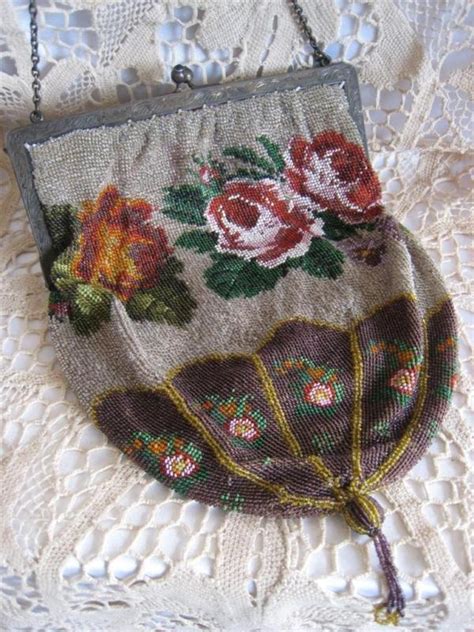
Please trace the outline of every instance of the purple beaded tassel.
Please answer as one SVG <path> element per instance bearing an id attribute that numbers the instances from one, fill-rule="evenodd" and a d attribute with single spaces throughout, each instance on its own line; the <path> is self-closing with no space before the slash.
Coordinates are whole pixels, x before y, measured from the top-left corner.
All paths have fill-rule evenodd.
<path id="1" fill-rule="evenodd" d="M 376 623 L 387 625 L 398 625 L 400 618 L 404 616 L 405 600 L 399 581 L 388 542 L 381 530 L 383 519 L 383 511 L 379 504 L 373 499 L 365 495 L 356 492 L 349 496 L 343 511 L 343 515 L 351 528 L 360 533 L 370 536 L 373 540 L 378 557 L 388 585 L 388 598 L 387 603 L 376 606 L 374 611 Z"/>
<path id="2" fill-rule="evenodd" d="M 376 529 L 372 535 L 377 554 L 388 585 L 388 600 L 386 605 L 378 606 L 375 610 L 375 617 L 377 622 L 383 624 L 390 624 L 397 625 L 400 618 L 404 616 L 405 600 L 398 578 L 397 570 L 394 565 L 392 556 L 388 542 L 385 536 L 380 529 Z"/>

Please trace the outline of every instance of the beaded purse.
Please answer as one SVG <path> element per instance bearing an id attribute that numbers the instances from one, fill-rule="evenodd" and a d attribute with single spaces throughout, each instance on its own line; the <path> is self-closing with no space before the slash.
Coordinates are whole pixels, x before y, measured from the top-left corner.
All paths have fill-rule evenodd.
<path id="1" fill-rule="evenodd" d="M 355 70 L 347 64 L 332 64 L 319 49 L 296 2 L 290 2 L 315 51 L 316 67 L 287 75 L 184 90 L 141 103 L 40 123 L 35 6 L 31 3 L 35 89 L 34 125 L 9 133 L 7 144 L 38 246 L 50 294 L 50 330 L 60 364 L 83 405 L 112 442 L 150 474 L 179 493 L 224 509 L 263 515 L 302 516 L 319 512 L 340 512 L 353 530 L 372 537 L 388 586 L 387 605 L 375 607 L 376 621 L 396 624 L 404 609 L 404 598 L 382 526 L 383 510 L 370 493 L 401 476 L 421 457 L 443 420 L 456 378 L 456 327 L 452 306 L 439 275 L 414 237 L 388 214 L 382 205 L 380 184 L 368 160 Z M 189 69 L 178 67 L 172 73 L 177 85 L 193 83 Z"/>

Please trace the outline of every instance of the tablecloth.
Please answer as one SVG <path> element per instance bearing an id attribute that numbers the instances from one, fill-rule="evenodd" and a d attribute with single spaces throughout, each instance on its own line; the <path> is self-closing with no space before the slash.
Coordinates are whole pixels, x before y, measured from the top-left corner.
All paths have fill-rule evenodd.
<path id="1" fill-rule="evenodd" d="M 47 297 L 35 249 L 6 154 L 0 158 L 1 284 L 0 288 L 1 394 L 3 422 L 1 575 L 3 624 L 6 630 L 56 631 L 95 630 L 336 630 L 376 630 L 371 607 L 383 596 L 384 582 L 369 538 L 352 533 L 338 515 L 287 520 L 229 513 L 182 498 L 136 468 L 85 417 L 57 365 L 47 331 Z M 387 514 L 385 531 L 393 549 L 409 607 L 401 626 L 413 630 L 461 630 L 469 628 L 469 463 L 469 395 L 472 382 L 472 349 L 468 335 L 472 322 L 472 223 L 469 173 L 472 168 L 472 6 L 464 0 L 378 0 L 371 2 L 340 0 L 302 1 L 313 29 L 333 58 L 353 62 L 359 70 L 371 160 L 382 179 L 386 207 L 417 235 L 443 273 L 461 324 L 460 355 L 462 374 L 447 422 L 422 461 L 405 478 L 377 495 Z M 163 2 L 156 0 L 39 0 L 43 110 L 48 118 L 170 92 L 170 70 L 175 63 L 191 64 L 197 84 L 282 72 L 309 64 L 308 51 L 284 0 L 190 0 Z M 27 123 L 31 104 L 27 0 L 2 0 L 0 35 L 0 122 L 3 130 Z"/>

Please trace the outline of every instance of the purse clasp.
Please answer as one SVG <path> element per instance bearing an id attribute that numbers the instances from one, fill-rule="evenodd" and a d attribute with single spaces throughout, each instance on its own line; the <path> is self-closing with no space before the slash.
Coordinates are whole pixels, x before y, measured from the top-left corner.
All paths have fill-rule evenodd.
<path id="1" fill-rule="evenodd" d="M 183 84 L 188 85 L 190 89 L 194 88 L 193 81 L 193 71 L 189 67 L 179 64 L 173 67 L 171 74 L 171 78 L 176 85 L 176 88 L 175 92 L 178 92 Z"/>

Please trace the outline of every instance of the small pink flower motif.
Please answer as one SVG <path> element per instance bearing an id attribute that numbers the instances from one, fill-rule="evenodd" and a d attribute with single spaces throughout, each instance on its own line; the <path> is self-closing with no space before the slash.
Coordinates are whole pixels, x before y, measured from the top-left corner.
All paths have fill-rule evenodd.
<path id="1" fill-rule="evenodd" d="M 251 442 L 256 440 L 261 436 L 261 432 L 256 422 L 252 418 L 245 416 L 240 418 L 236 417 L 231 419 L 226 422 L 225 427 L 226 431 L 233 436 Z"/>
<path id="2" fill-rule="evenodd" d="M 169 456 L 163 457 L 161 465 L 162 473 L 172 478 L 186 478 L 197 472 L 199 468 L 199 464 L 188 455 L 182 452 Z"/>
<path id="3" fill-rule="evenodd" d="M 217 179 L 221 176 L 218 170 L 206 164 L 201 166 L 199 170 L 199 176 L 202 183 L 206 185 L 210 185 L 212 181 Z"/>
<path id="4" fill-rule="evenodd" d="M 211 200 L 205 212 L 205 216 L 209 226 L 218 236 L 217 250 L 222 253 L 231 253 L 247 259 L 253 259 L 263 266 L 269 268 L 276 267 L 288 259 L 304 255 L 308 250 L 313 237 L 322 235 L 322 221 L 314 218 L 309 209 L 309 204 L 302 205 L 293 192 L 272 179 L 263 179 L 257 182 L 242 179 L 228 182 L 224 187 L 223 192 Z"/>
<path id="5" fill-rule="evenodd" d="M 418 371 L 415 367 L 410 369 L 404 368 L 397 371 L 391 378 L 389 384 L 393 388 L 402 394 L 411 396 L 414 392 L 418 381 Z"/>
<path id="6" fill-rule="evenodd" d="M 307 384 L 304 390 L 304 396 L 306 401 L 317 406 L 325 407 L 333 405 L 336 398 L 336 394 L 334 388 L 331 384 L 318 381 Z"/>

